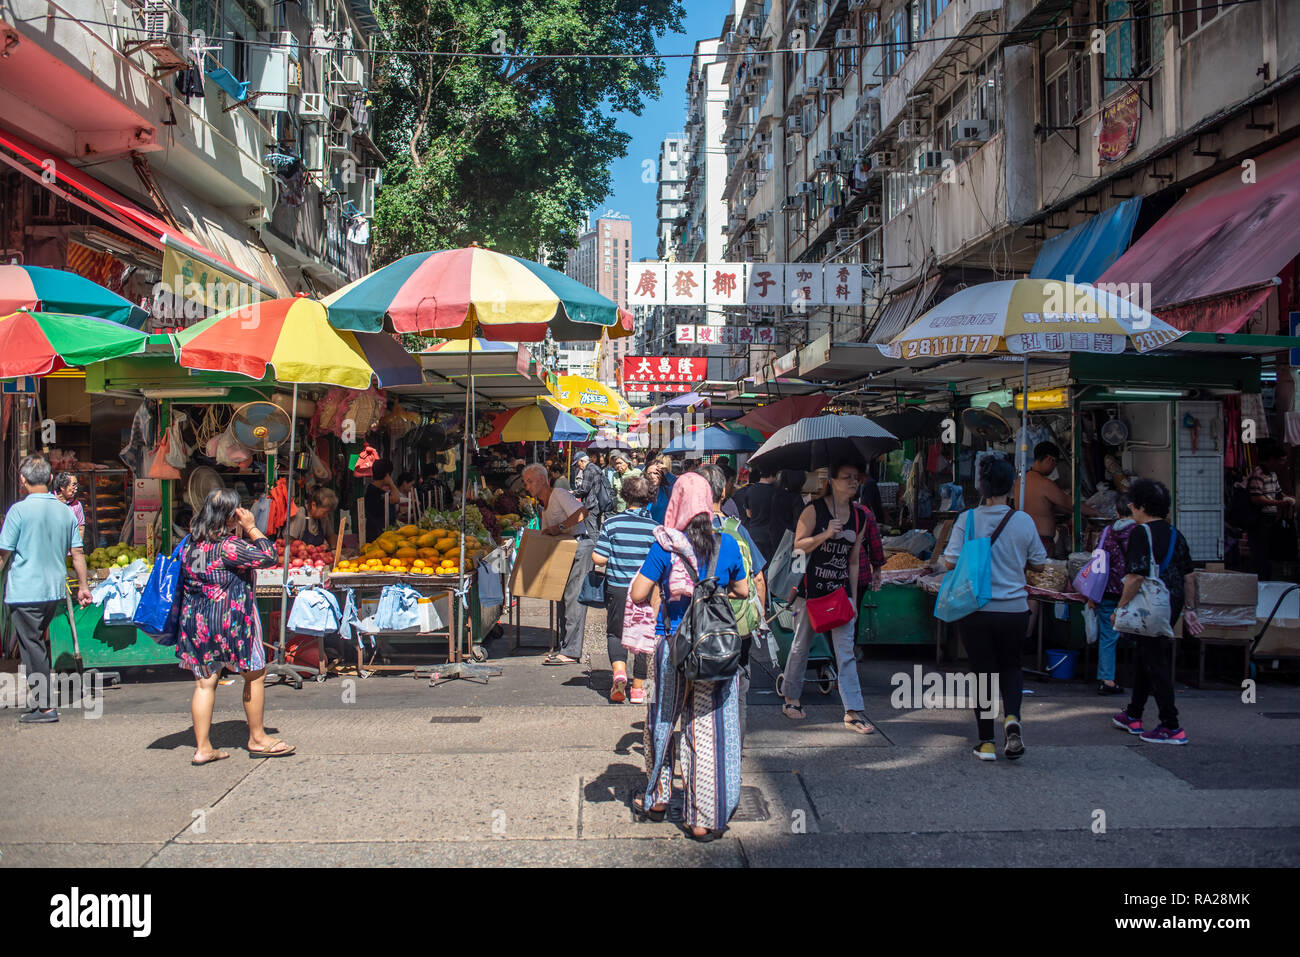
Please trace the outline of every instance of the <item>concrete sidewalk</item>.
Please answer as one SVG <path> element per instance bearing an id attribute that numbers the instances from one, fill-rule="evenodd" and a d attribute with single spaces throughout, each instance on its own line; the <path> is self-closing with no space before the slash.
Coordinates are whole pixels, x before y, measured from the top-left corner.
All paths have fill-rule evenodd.
<path id="1" fill-rule="evenodd" d="M 1256 703 L 1243 704 L 1240 693 L 1179 689 L 1179 707 L 1193 744 L 1183 748 L 1146 746 L 1108 723 L 1124 700 L 1097 697 L 1090 685 L 1030 683 L 1024 711 L 1027 756 L 1019 762 L 978 763 L 970 754 L 974 721 L 968 711 L 893 709 L 890 675 L 912 671 L 915 659 L 870 660 L 860 668 L 874 735 L 862 737 L 842 729 L 838 696 L 823 697 L 811 683 L 803 697 L 810 718 L 797 724 L 785 719 L 765 668 L 754 666 L 742 773 L 745 790 L 738 818 L 724 841 L 697 846 L 671 824 L 635 824 L 626 806 L 630 792 L 643 785 L 642 709 L 607 702 L 610 677 L 599 611 L 589 614 L 590 679 L 581 666 L 543 667 L 545 607 L 529 602 L 520 652 L 507 658 L 504 638 L 488 646 L 503 674 L 484 685 L 457 680 L 436 687 L 402 674 L 268 688 L 267 726 L 299 749 L 290 759 L 249 760 L 238 684 L 219 689 L 213 741 L 233 756 L 211 766 L 191 768 L 190 679 L 164 669 L 105 692 L 102 716 L 91 721 L 69 706 L 56 726 L 19 726 L 14 709 L 0 712 L 0 866 L 425 865 L 619 865 L 1141 866 L 1290 865 L 1300 862 L 1300 720 L 1300 688 L 1282 681 L 1261 682 Z"/>

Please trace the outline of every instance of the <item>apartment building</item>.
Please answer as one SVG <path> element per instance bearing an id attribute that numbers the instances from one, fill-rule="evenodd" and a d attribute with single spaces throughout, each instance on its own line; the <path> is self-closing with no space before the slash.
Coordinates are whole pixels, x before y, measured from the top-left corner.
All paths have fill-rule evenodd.
<path id="1" fill-rule="evenodd" d="M 1270 151 L 1296 133 L 1300 6 L 1280 0 L 1220 7 L 1196 2 L 1118 3 L 1099 0 L 737 0 L 721 31 L 729 88 L 722 139 L 728 162 L 724 193 L 728 211 L 726 259 L 756 262 L 846 262 L 864 270 L 864 301 L 861 308 L 749 311 L 746 322 L 778 326 L 778 346 L 766 354 L 750 346 L 749 369 L 756 375 L 771 357 L 829 334 L 832 341 L 886 341 L 934 302 L 964 285 L 1029 274 L 1048 240 L 1106 217 L 1137 197 L 1144 229 L 1195 183 Z"/>
<path id="2" fill-rule="evenodd" d="M 327 292 L 369 271 L 369 222 L 382 158 L 367 134 L 368 39 L 376 28 L 367 4 L 358 0 L 326 0 L 313 4 L 281 4 L 265 0 L 12 0 L 0 13 L 0 219 L 4 223 L 3 259 L 77 270 L 155 309 L 160 325 L 183 325 L 221 303 L 219 295 L 203 292 L 195 309 L 156 308 L 159 283 L 251 290 L 254 297 Z"/>
<path id="3" fill-rule="evenodd" d="M 676 242 L 674 238 L 677 221 L 687 213 L 686 201 L 688 154 L 689 145 L 685 132 L 672 133 L 662 141 L 657 162 L 657 189 L 658 239 L 657 252 L 660 260 L 668 259 L 676 253 Z"/>

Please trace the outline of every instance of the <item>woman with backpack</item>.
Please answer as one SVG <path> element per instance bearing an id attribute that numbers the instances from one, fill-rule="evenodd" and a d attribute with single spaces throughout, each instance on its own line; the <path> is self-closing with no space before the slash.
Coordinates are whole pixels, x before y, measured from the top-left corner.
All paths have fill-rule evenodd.
<path id="1" fill-rule="evenodd" d="M 1125 709 L 1113 716 L 1112 723 L 1147 743 L 1185 745 L 1188 739 L 1178 720 L 1173 683 L 1173 664 L 1169 637 L 1133 634 L 1122 629 L 1119 614 L 1138 596 L 1146 577 L 1159 578 L 1168 592 L 1170 634 L 1185 605 L 1188 630 L 1195 635 L 1202 629 L 1195 617 L 1195 580 L 1192 576 L 1194 569 L 1187 540 L 1167 521 L 1171 500 L 1169 490 L 1161 482 L 1141 478 L 1133 482 L 1128 491 L 1132 516 L 1137 525 L 1129 536 L 1125 555 L 1127 572 L 1112 620 L 1122 635 L 1136 642 L 1137 658 L 1131 700 Z M 1142 716 L 1148 696 L 1155 696 L 1160 724 L 1148 731 L 1143 730 Z"/>
<path id="2" fill-rule="evenodd" d="M 854 653 L 856 615 L 860 580 L 860 555 L 866 523 L 865 513 L 854 506 L 862 470 L 857 463 L 835 463 L 829 471 L 830 493 L 809 503 L 798 516 L 793 547 L 807 556 L 807 570 L 798 587 L 798 597 L 793 608 L 797 625 L 782 678 L 783 714 L 794 721 L 807 718 L 799 701 L 814 633 L 829 633 L 837 661 L 839 690 L 844 710 L 843 725 L 859 734 L 873 734 L 874 728 L 867 722 Z"/>
<path id="3" fill-rule="evenodd" d="M 738 674 L 716 681 L 685 681 L 672 662 L 672 639 L 693 600 L 695 579 L 713 576 L 731 599 L 749 597 L 744 565 L 736 540 L 713 529 L 713 493 L 707 480 L 697 473 L 686 473 L 675 480 L 662 525 L 655 530 L 655 541 L 630 588 L 631 602 L 644 607 L 658 592 L 653 692 L 647 707 L 644 736 L 649 775 L 646 789 L 632 798 L 633 811 L 640 820 L 661 821 L 666 818 L 674 769 L 670 748 L 675 723 L 682 718 L 678 758 L 684 791 L 684 825 L 687 836 L 702 843 L 719 839 L 737 805 L 740 792 L 740 752 Z"/>
<path id="4" fill-rule="evenodd" d="M 978 483 L 982 505 L 961 515 L 954 521 L 951 536 L 942 557 L 947 568 L 954 569 L 966 540 L 968 523 L 972 529 L 971 539 L 992 538 L 989 556 L 990 599 L 983 606 L 959 619 L 958 629 L 976 675 L 978 694 L 981 699 L 975 708 L 979 740 L 973 752 L 982 761 L 996 761 L 994 722 L 997 700 L 992 700 L 991 675 L 996 674 L 1004 709 L 1004 757 L 1014 761 L 1025 754 L 1020 721 L 1022 690 L 1021 652 L 1030 617 L 1025 576 L 1026 565 L 1039 569 L 1047 560 L 1047 553 L 1032 518 L 1026 512 L 1013 510 L 1007 500 L 1016 475 L 1010 461 L 989 456 L 980 461 Z"/>
<path id="5" fill-rule="evenodd" d="M 239 494 L 230 488 L 212 491 L 190 524 L 190 543 L 182 555 L 181 592 L 177 652 L 182 667 L 193 672 L 196 682 L 192 702 L 192 717 L 197 746 L 192 762 L 196 766 L 227 758 L 230 754 L 212 748 L 210 732 L 217 683 L 223 669 L 242 674 L 244 681 L 243 702 L 249 729 L 248 750 L 250 757 L 283 757 L 292 754 L 295 748 L 267 734 L 264 728 L 264 680 L 266 661 L 252 571 L 277 565 L 276 549 L 256 525 L 252 512 L 239 507 Z"/>

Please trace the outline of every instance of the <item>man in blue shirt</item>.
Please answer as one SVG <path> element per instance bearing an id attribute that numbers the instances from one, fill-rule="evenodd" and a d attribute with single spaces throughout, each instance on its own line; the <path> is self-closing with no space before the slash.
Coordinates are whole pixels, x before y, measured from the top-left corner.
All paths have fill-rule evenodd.
<path id="1" fill-rule="evenodd" d="M 77 600 L 83 607 L 92 601 L 80 532 L 72 510 L 48 490 L 51 473 L 49 462 L 41 456 L 27 456 L 18 468 L 27 496 L 8 510 L 0 531 L 0 562 L 8 563 L 4 598 L 14 630 L 35 706 L 18 720 L 24 723 L 51 723 L 59 720 L 51 702 L 50 661 L 43 637 L 47 627 L 67 602 L 66 557 L 70 550 L 78 582 Z"/>

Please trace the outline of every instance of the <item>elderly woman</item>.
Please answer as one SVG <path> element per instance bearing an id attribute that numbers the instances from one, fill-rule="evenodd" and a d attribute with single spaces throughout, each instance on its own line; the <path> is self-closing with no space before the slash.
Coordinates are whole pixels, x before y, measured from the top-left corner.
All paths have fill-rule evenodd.
<path id="1" fill-rule="evenodd" d="M 623 484 L 628 478 L 641 476 L 643 471 L 632 466 L 626 455 L 620 452 L 612 454 L 612 467 L 611 486 L 616 496 L 616 511 L 620 513 L 628 509 L 628 504 L 622 492 Z"/>
<path id="2" fill-rule="evenodd" d="M 255 569 L 277 564 L 276 548 L 257 527 L 252 512 L 239 507 L 239 493 L 226 488 L 211 492 L 191 523 L 189 543 L 182 556 L 181 599 L 177 653 L 182 667 L 193 672 L 196 682 L 192 702 L 192 715 L 197 747 L 191 763 L 197 766 L 230 757 L 212 746 L 210 732 L 217 683 L 223 668 L 244 677 L 243 702 L 249 729 L 248 750 L 250 757 L 284 757 L 296 749 L 266 734 L 263 723 L 266 660 L 252 574 Z"/>
<path id="3" fill-rule="evenodd" d="M 630 588 L 631 601 L 645 606 L 658 591 L 653 695 L 648 704 L 644 738 L 649 772 L 647 789 L 632 799 L 634 812 L 641 820 L 664 821 L 670 797 L 673 772 L 669 747 L 674 726 L 680 716 L 679 759 L 684 791 L 684 826 L 688 837 L 705 843 L 720 838 L 738 803 L 740 788 L 739 676 L 716 682 L 684 682 L 671 661 L 671 640 L 690 602 L 690 596 L 673 596 L 670 585 L 674 553 L 661 544 L 670 529 L 683 533 L 690 549 L 686 557 L 699 574 L 706 573 L 716 556 L 716 577 L 734 599 L 749 597 L 742 555 L 734 539 L 713 529 L 713 493 L 706 478 L 689 472 L 675 481 L 662 527 L 656 529 L 656 539 Z"/>

